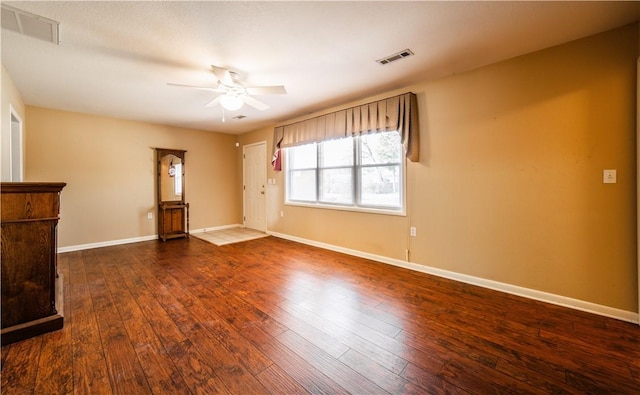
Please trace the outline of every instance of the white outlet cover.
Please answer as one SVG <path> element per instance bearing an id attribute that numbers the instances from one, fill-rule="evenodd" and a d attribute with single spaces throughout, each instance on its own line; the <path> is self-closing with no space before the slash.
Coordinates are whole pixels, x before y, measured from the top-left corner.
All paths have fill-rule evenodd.
<path id="1" fill-rule="evenodd" d="M 614 169 L 607 169 L 603 170 L 603 183 L 608 184 L 615 184 L 617 181 L 617 171 Z"/>

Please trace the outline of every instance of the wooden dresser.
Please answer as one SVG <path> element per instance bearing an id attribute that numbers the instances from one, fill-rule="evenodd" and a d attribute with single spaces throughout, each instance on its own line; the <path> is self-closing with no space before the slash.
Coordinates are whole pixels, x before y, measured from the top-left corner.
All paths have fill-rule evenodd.
<path id="1" fill-rule="evenodd" d="M 57 224 L 59 219 L 60 193 L 66 183 L 0 183 L 1 204 L 0 209 L 1 231 L 1 344 L 5 345 L 47 332 L 63 328 L 63 314 L 62 281 L 57 272 Z"/>

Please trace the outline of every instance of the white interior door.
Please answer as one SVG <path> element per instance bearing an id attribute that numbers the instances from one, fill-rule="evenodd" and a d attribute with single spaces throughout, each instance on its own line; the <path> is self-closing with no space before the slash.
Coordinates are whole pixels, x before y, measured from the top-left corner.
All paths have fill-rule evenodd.
<path id="1" fill-rule="evenodd" d="M 243 176 L 244 226 L 248 228 L 255 229 L 261 231 L 266 231 L 266 143 L 263 142 L 255 144 L 249 145 L 243 147 Z"/>

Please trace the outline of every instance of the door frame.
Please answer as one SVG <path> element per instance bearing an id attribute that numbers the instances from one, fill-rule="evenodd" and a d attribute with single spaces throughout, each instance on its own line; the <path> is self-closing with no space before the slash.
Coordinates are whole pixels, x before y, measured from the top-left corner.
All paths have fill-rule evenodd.
<path id="1" fill-rule="evenodd" d="M 9 140 L 9 173 L 10 181 L 15 182 L 21 182 L 24 178 L 24 145 L 23 122 L 21 117 L 11 104 L 9 118 L 10 123 Z"/>
<path id="2" fill-rule="evenodd" d="M 246 154 L 247 148 L 251 147 L 262 146 L 264 153 L 264 157 L 267 158 L 267 146 L 266 141 L 261 141 L 259 142 L 243 145 L 242 157 L 243 171 L 242 189 L 243 195 L 243 227 L 246 226 L 246 208 L 247 204 L 246 199 L 246 170 L 247 172 L 246 163 Z M 268 195 L 265 187 L 265 196 L 263 201 L 264 207 L 264 221 L 263 226 L 264 230 L 260 230 L 266 232 L 267 230 L 267 203 Z M 263 165 L 265 186 L 266 185 L 267 173 L 267 166 L 266 161 Z"/>

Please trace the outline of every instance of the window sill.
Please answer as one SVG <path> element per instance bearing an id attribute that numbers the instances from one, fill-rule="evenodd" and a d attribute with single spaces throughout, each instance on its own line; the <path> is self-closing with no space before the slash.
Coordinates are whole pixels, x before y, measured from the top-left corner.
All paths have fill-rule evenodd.
<path id="1" fill-rule="evenodd" d="M 361 207 L 346 206 L 325 204 L 312 204 L 300 202 L 296 202 L 286 201 L 285 206 L 312 208 L 332 210 L 341 211 L 347 211 L 360 213 L 375 214 L 383 215 L 402 216 L 406 216 L 406 212 L 404 209 L 400 210 L 380 209 Z"/>

